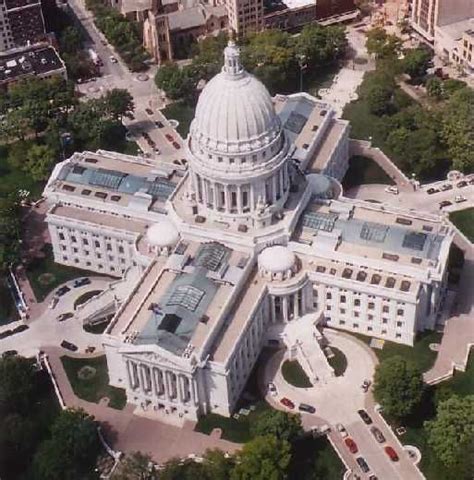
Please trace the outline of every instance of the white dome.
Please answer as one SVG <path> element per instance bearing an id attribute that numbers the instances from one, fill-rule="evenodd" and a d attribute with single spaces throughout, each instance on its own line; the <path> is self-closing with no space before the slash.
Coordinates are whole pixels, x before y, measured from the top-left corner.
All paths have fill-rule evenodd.
<path id="1" fill-rule="evenodd" d="M 146 233 L 146 237 L 147 241 L 150 246 L 163 247 L 169 247 L 174 245 L 178 242 L 179 238 L 179 234 L 177 230 L 173 224 L 166 220 L 158 222 L 149 227 Z"/>
<path id="2" fill-rule="evenodd" d="M 296 259 L 295 254 L 290 250 L 283 246 L 271 246 L 263 250 L 258 257 L 258 262 L 260 267 L 268 272 L 275 273 L 286 272 L 294 267 Z"/>
<path id="3" fill-rule="evenodd" d="M 205 149 L 213 152 L 232 153 L 244 153 L 262 148 L 272 142 L 279 134 L 281 130 L 280 120 L 275 111 L 271 97 L 265 86 L 255 77 L 244 70 L 240 63 L 239 49 L 230 41 L 228 46 L 225 50 L 225 64 L 221 73 L 215 76 L 205 87 L 199 98 L 191 131 L 192 140 L 197 142 Z"/>

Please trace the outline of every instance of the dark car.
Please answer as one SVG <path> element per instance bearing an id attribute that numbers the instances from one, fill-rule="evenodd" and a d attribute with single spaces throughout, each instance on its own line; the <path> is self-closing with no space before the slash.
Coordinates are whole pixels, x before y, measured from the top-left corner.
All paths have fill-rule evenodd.
<path id="1" fill-rule="evenodd" d="M 358 410 L 358 412 L 357 412 L 363 421 L 368 425 L 372 424 L 373 423 L 371 418 L 365 410 Z"/>
<path id="2" fill-rule="evenodd" d="M 375 438 L 379 443 L 383 443 L 385 442 L 385 438 L 383 434 L 380 430 L 380 429 L 375 426 L 372 426 L 371 429 L 370 429 Z"/>
<path id="3" fill-rule="evenodd" d="M 394 462 L 399 460 L 399 458 L 395 450 L 390 446 L 386 446 L 384 449 L 386 453 L 393 462 L 394 460 Z"/>
<path id="4" fill-rule="evenodd" d="M 153 111 L 149 108 L 146 108 L 145 110 L 147 114 L 152 115 L 153 115 Z"/>
<path id="5" fill-rule="evenodd" d="M 164 128 L 164 124 L 160 121 L 156 121 L 155 123 L 156 127 L 160 128 Z"/>
<path id="6" fill-rule="evenodd" d="M 179 143 L 175 141 L 175 142 L 172 143 L 175 149 L 180 149 L 181 147 Z"/>
<path id="7" fill-rule="evenodd" d="M 74 352 L 78 350 L 78 347 L 74 344 L 65 340 L 64 339 L 61 343 L 61 347 L 63 348 L 71 351 Z"/>
<path id="8" fill-rule="evenodd" d="M 439 190 L 435 188 L 432 187 L 427 189 L 427 194 L 431 195 L 432 194 L 439 192 Z"/>
<path id="9" fill-rule="evenodd" d="M 70 319 L 75 315 L 73 313 L 69 312 L 65 313 L 63 313 L 59 315 L 58 314 L 57 321 L 60 322 Z"/>
<path id="10" fill-rule="evenodd" d="M 8 350 L 4 352 L 3 351 L 2 358 L 12 357 L 18 355 L 18 351 L 16 350 Z"/>
<path id="11" fill-rule="evenodd" d="M 169 134 L 165 134 L 166 139 L 170 142 L 174 142 L 174 140 L 173 136 Z"/>
<path id="12" fill-rule="evenodd" d="M 439 208 L 442 208 L 452 205 L 452 202 L 447 200 L 446 200 L 439 202 Z"/>
<path id="13" fill-rule="evenodd" d="M 12 334 L 20 333 L 29 329 L 29 326 L 24 324 L 18 326 L 13 329 L 12 330 Z"/>
<path id="14" fill-rule="evenodd" d="M 468 182 L 464 180 L 459 182 L 456 185 L 457 188 L 462 188 L 467 186 L 468 184 Z"/>
<path id="15" fill-rule="evenodd" d="M 73 286 L 74 288 L 78 288 L 83 286 L 88 285 L 92 282 L 91 281 L 89 278 L 85 277 L 85 278 L 78 279 L 74 281 Z"/>
<path id="16" fill-rule="evenodd" d="M 367 463 L 363 457 L 358 457 L 356 460 L 362 472 L 366 473 L 370 471 L 370 469 Z"/>
<path id="17" fill-rule="evenodd" d="M 284 397 L 280 400 L 281 404 L 290 409 L 294 409 L 295 407 L 294 403 L 289 399 L 285 397 Z"/>
<path id="18" fill-rule="evenodd" d="M 64 286 L 60 288 L 56 291 L 56 296 L 59 297 L 63 296 L 71 290 L 70 287 L 66 286 Z"/>
<path id="19" fill-rule="evenodd" d="M 304 403 L 300 403 L 298 407 L 299 410 L 305 412 L 313 414 L 316 410 L 315 407 L 312 406 Z"/>
<path id="20" fill-rule="evenodd" d="M 441 186 L 441 190 L 443 191 L 447 191 L 453 189 L 453 186 L 450 184 L 444 184 Z"/>
<path id="21" fill-rule="evenodd" d="M 12 330 L 8 329 L 10 330 L 7 330 L 0 332 L 0 339 L 3 339 L 8 337 L 12 335 Z"/>

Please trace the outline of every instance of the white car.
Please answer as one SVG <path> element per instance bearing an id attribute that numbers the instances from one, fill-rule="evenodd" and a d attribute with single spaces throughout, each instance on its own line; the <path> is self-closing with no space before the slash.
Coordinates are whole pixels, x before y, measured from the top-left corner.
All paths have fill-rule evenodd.
<path id="1" fill-rule="evenodd" d="M 461 203 L 467 201 L 466 197 L 462 196 L 463 195 L 460 195 L 456 196 L 454 200 L 455 200 L 455 203 Z"/>
<path id="2" fill-rule="evenodd" d="M 268 391 L 271 396 L 277 396 L 277 390 L 275 384 L 273 382 L 269 382 L 271 383 L 268 383 Z"/>
<path id="3" fill-rule="evenodd" d="M 340 423 L 336 425 L 336 427 L 337 431 L 341 434 L 342 438 L 344 438 L 348 437 L 348 433 L 344 426 Z"/>
<path id="4" fill-rule="evenodd" d="M 398 187 L 394 186 L 389 186 L 385 188 L 385 192 L 390 193 L 396 195 L 400 194 L 399 193 Z"/>
<path id="5" fill-rule="evenodd" d="M 112 64 L 113 63 L 118 63 L 118 61 L 114 56 L 110 56 L 109 58 Z"/>
<path id="6" fill-rule="evenodd" d="M 54 296 L 51 301 L 49 305 L 50 310 L 51 309 L 54 309 L 56 306 L 59 300 L 60 299 L 56 296 Z"/>

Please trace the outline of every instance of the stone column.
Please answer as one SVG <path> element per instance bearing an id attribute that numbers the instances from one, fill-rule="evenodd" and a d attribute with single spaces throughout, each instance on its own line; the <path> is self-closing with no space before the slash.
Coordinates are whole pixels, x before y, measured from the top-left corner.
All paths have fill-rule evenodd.
<path id="1" fill-rule="evenodd" d="M 242 213 L 243 209 L 242 194 L 242 190 L 241 186 L 237 186 L 236 188 L 237 202 L 237 209 L 238 213 Z"/>
<path id="2" fill-rule="evenodd" d="M 134 383 L 132 379 L 131 364 L 130 360 L 127 360 L 126 362 L 126 366 L 128 383 L 131 389 L 133 389 L 135 388 Z"/>
<path id="3" fill-rule="evenodd" d="M 293 308 L 293 313 L 294 319 L 297 319 L 299 316 L 299 304 L 298 299 L 299 293 L 298 291 L 293 294 L 294 301 Z"/>
<path id="4" fill-rule="evenodd" d="M 171 400 L 172 398 L 172 394 L 170 386 L 169 370 L 166 370 L 163 372 L 164 376 L 165 396 L 167 400 Z"/>
<path id="5" fill-rule="evenodd" d="M 191 378 L 191 386 L 192 400 L 194 405 L 198 405 L 199 403 L 199 398 L 198 394 L 197 381 L 195 378 Z"/>
<path id="6" fill-rule="evenodd" d="M 225 188 L 225 200 L 226 206 L 225 211 L 228 213 L 230 213 L 232 208 L 231 203 L 231 195 L 230 190 L 228 184 L 226 184 L 224 188 Z"/>
<path id="7" fill-rule="evenodd" d="M 288 310 L 288 297 L 286 296 L 282 297 L 281 298 L 281 308 L 283 315 L 283 320 L 284 322 L 288 322 L 289 321 Z"/>

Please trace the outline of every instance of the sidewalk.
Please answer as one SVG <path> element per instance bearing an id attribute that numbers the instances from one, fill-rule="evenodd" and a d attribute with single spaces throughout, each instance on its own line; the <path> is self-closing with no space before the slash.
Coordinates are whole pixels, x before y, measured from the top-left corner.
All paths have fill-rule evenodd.
<path id="1" fill-rule="evenodd" d="M 163 463 L 175 457 L 184 458 L 191 454 L 201 455 L 208 449 L 218 448 L 229 453 L 235 452 L 241 445 L 196 432 L 188 428 L 179 428 L 143 417 L 139 417 L 133 414 L 135 407 L 128 403 L 123 410 L 116 410 L 104 405 L 92 403 L 79 399 L 74 393 L 62 365 L 60 358 L 63 353 L 60 349 L 51 347 L 45 349 L 65 403 L 69 407 L 82 408 L 100 422 L 102 430 L 109 444 L 116 450 L 124 452 L 130 452 L 139 451 L 150 454 L 156 462 Z"/>

